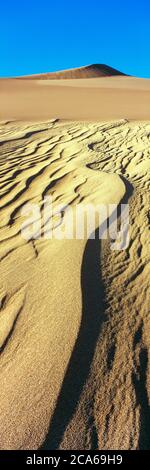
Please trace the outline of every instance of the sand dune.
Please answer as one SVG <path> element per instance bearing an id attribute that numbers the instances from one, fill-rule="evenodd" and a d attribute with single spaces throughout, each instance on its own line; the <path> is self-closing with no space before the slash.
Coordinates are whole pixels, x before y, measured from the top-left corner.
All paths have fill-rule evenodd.
<path id="1" fill-rule="evenodd" d="M 106 77 L 63 80 L 34 80 L 0 79 L 0 120 L 20 120 L 29 121 L 33 120 L 62 119 L 81 120 L 85 121 L 115 120 L 124 118 L 131 120 L 146 120 L 150 119 L 150 80 L 139 79 L 131 77 L 121 76 Z"/>
<path id="2" fill-rule="evenodd" d="M 38 79 L 43 80 L 52 79 L 50 80 L 59 79 L 79 79 L 90 78 L 99 77 L 116 76 L 125 75 L 122 73 L 115 69 L 104 64 L 91 64 L 91 65 L 65 70 L 54 72 L 49 73 L 37 74 L 32 75 L 23 77 L 23 78 L 30 79 Z"/>
<path id="3" fill-rule="evenodd" d="M 5 121 L 14 118 L 22 119 L 37 108 L 32 94 L 32 101 L 23 109 L 22 92 L 29 86 L 27 98 L 37 88 L 37 93 L 41 90 L 41 116 L 43 93 L 47 95 L 47 86 L 7 80 L 0 83 L 2 100 L 0 134 L 1 219 L 0 226 L 0 248 L 1 304 L 0 327 L 0 378 L 2 383 L 0 406 L 0 449 L 35 449 L 39 448 L 92 449 L 137 449 L 149 448 L 149 432 L 150 420 L 149 409 L 150 391 L 148 375 L 149 369 L 149 335 L 148 299 L 149 265 L 148 221 L 148 188 L 150 122 L 130 122 L 125 119 L 107 122 L 65 122 L 58 119 L 33 122 Z M 24 217 L 21 211 L 25 203 L 32 202 L 40 207 L 42 234 L 46 228 L 43 210 L 43 198 L 52 195 L 54 205 L 61 203 L 68 204 L 74 209 L 78 203 L 82 206 L 88 202 L 109 204 L 125 202 L 130 203 L 130 244 L 125 251 L 110 251 L 110 240 L 47 240 L 43 238 L 26 242 L 20 232 Z M 145 108 L 132 110 L 133 114 L 144 114 L 149 94 L 141 88 L 133 99 L 145 96 Z M 52 106 L 50 114 L 55 112 Z M 66 118 L 68 110 L 63 112 Z M 14 95 L 17 101 L 15 106 Z M 90 88 L 88 94 L 90 101 Z"/>

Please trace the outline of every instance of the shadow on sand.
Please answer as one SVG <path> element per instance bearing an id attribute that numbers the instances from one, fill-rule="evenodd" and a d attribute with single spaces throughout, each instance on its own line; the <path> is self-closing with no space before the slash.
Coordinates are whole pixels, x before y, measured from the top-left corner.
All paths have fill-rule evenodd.
<path id="1" fill-rule="evenodd" d="M 135 389 L 137 404 L 139 406 L 140 410 L 140 427 L 138 447 L 139 450 L 149 450 L 150 448 L 150 410 L 148 393 L 147 386 L 148 363 L 148 352 L 146 348 L 142 348 L 140 352 L 139 362 L 138 373 L 134 373 L 132 374 L 133 382 Z"/>
<path id="2" fill-rule="evenodd" d="M 45 441 L 41 449 L 57 449 L 59 446 L 66 428 L 74 413 L 84 385 L 88 376 L 98 337 L 103 319 L 104 305 L 103 307 L 104 290 L 100 281 L 100 243 L 97 230 L 97 235 L 95 240 L 89 239 L 86 246 L 83 257 L 81 275 L 82 301 L 82 318 L 79 333 L 71 356 L 66 374 L 64 378 L 63 384 L 59 394 L 56 407 L 50 425 L 49 431 Z"/>
<path id="3" fill-rule="evenodd" d="M 78 403 L 84 386 L 88 377 L 97 342 L 104 319 L 105 307 L 106 309 L 104 286 L 102 282 L 100 270 L 100 251 L 99 228 L 97 228 L 95 235 L 95 239 L 89 239 L 86 244 L 82 262 L 81 275 L 82 303 L 82 318 L 79 333 L 69 363 L 63 382 L 58 398 L 55 410 L 51 420 L 49 429 L 45 440 L 41 448 L 44 450 L 48 449 L 53 450 L 58 449 L 67 426 L 72 418 L 76 409 Z M 125 180 L 125 178 L 121 178 L 126 186 L 126 192 L 125 196 L 118 207 L 118 217 L 120 212 L 121 203 L 126 204 L 132 193 L 132 185 Z M 98 448 L 97 437 L 95 435 L 93 449 Z"/>

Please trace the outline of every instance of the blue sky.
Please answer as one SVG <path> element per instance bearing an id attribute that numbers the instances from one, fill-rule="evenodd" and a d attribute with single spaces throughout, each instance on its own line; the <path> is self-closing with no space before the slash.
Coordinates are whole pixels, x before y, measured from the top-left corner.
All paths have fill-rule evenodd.
<path id="1" fill-rule="evenodd" d="M 42 72 L 51 71 L 94 63 L 104 63 L 127 73 L 142 77 L 150 77 L 150 0 L 144 0 L 35 0 L 1 0 L 0 13 L 0 76 L 11 76 Z"/>

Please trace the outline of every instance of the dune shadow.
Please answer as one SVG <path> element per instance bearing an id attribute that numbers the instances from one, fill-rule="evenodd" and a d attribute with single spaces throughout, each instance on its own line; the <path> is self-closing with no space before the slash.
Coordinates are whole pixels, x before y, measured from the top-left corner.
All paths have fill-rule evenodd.
<path id="1" fill-rule="evenodd" d="M 58 449 L 62 440 L 65 431 L 76 410 L 83 388 L 87 380 L 94 354 L 97 341 L 103 324 L 106 306 L 104 285 L 103 285 L 100 266 L 100 253 L 101 247 L 99 237 L 99 226 L 95 232 L 95 239 L 88 239 L 84 251 L 81 270 L 82 307 L 82 318 L 79 332 L 68 366 L 57 401 L 56 407 L 52 417 L 47 435 L 41 449 L 44 450 L 48 449 L 53 450 Z M 127 203 L 132 193 L 132 185 L 122 178 L 126 188 L 126 193 L 118 207 L 118 216 L 119 218 L 121 203 Z M 93 449 L 99 448 L 95 429 Z M 105 227 L 105 222 L 101 227 L 101 235 Z"/>
<path id="2" fill-rule="evenodd" d="M 148 393 L 147 386 L 148 361 L 148 352 L 146 348 L 143 348 L 140 353 L 139 362 L 138 373 L 133 373 L 132 376 L 133 382 L 135 389 L 136 396 L 137 402 L 140 408 L 140 424 L 139 439 L 138 446 L 139 450 L 150 450 L 150 409 Z"/>
<path id="3" fill-rule="evenodd" d="M 71 419 L 72 418 L 80 398 L 81 393 L 89 373 L 90 367 L 94 353 L 95 347 L 103 320 L 104 304 L 104 289 L 100 277 L 100 241 L 98 236 L 98 232 L 97 230 L 95 239 L 89 239 L 87 242 L 83 257 L 81 273 L 82 305 L 82 318 L 79 332 L 69 363 L 58 398 L 56 408 L 52 417 L 49 430 L 46 439 L 42 446 L 42 449 L 57 449 L 59 446 L 66 428 Z"/>

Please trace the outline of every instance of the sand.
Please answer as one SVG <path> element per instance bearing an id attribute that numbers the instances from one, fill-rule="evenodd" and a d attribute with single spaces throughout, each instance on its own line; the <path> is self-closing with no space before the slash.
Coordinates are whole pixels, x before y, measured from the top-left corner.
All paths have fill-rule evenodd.
<path id="1" fill-rule="evenodd" d="M 45 73 L 31 75 L 27 75 L 20 78 L 27 79 L 38 80 L 36 79 L 45 80 L 56 80 L 56 79 L 60 80 L 65 79 L 65 80 L 76 79 L 81 79 L 99 77 L 117 76 L 121 76 L 126 75 L 121 72 L 111 67 L 104 64 L 92 64 L 86 66 L 58 71 L 57 72 Z"/>
<path id="2" fill-rule="evenodd" d="M 149 432 L 150 420 L 149 405 L 150 395 L 149 372 L 149 344 L 150 330 L 148 310 L 149 256 L 148 222 L 149 194 L 149 149 L 150 129 L 148 101 L 149 97 L 149 81 L 132 79 L 125 77 L 108 77 L 105 89 L 99 85 L 99 78 L 87 80 L 96 80 L 97 85 L 87 84 L 86 79 L 82 79 L 82 84 L 48 85 L 22 80 L 0 80 L 1 105 L 0 114 L 0 173 L 1 178 L 0 265 L 1 290 L 0 341 L 0 367 L 1 393 L 0 408 L 0 449 L 7 449 L 127 449 L 150 449 Z M 42 235 L 46 227 L 43 209 L 43 198 L 51 195 L 55 207 L 58 203 L 67 204 L 75 211 L 77 204 L 83 207 L 86 203 L 113 204 L 130 203 L 130 242 L 125 251 L 111 251 L 110 240 L 74 239 L 50 240 L 43 238 L 27 241 L 21 236 L 21 227 L 24 220 L 22 209 L 26 203 L 37 204 L 40 209 Z M 99 103 L 108 93 L 111 99 L 99 110 Z M 85 110 L 77 100 L 76 96 L 85 102 Z M 122 103 L 123 95 L 127 113 L 123 112 Z M 49 110 L 48 96 L 54 98 Z M 115 80 L 123 80 L 120 90 Z M 113 92 L 108 80 L 115 83 Z"/>
<path id="3" fill-rule="evenodd" d="M 123 76 L 107 76 L 107 77 L 53 80 L 39 79 L 0 79 L 0 120 L 20 120 L 29 121 L 33 120 L 62 119 L 90 121 L 127 119 L 132 120 L 150 120 L 150 80 L 136 78 Z"/>

